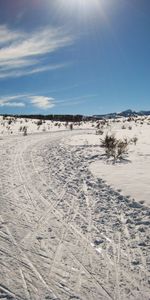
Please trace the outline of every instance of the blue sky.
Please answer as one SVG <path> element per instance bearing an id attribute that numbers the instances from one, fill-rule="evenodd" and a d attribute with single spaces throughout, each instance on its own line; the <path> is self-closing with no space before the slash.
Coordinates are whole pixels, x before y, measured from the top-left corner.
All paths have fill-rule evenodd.
<path id="1" fill-rule="evenodd" d="M 124 110 L 129 108 L 137 110 L 150 110 L 150 0 L 144 0 L 41 0 L 0 0 L 0 113 L 43 114 L 80 114 L 91 115 Z"/>

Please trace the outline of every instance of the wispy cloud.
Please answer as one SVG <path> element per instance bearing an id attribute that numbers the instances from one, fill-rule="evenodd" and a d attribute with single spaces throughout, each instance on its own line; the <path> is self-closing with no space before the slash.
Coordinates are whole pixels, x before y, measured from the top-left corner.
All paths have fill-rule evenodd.
<path id="1" fill-rule="evenodd" d="M 49 109 L 55 106 L 55 99 L 51 97 L 34 95 L 26 94 L 21 94 L 19 95 L 8 96 L 2 97 L 0 99 L 0 107 L 25 107 L 29 105 L 43 110 L 48 109 Z"/>
<path id="2" fill-rule="evenodd" d="M 25 103 L 21 101 L 20 100 L 25 97 L 25 95 L 21 96 L 23 95 L 15 95 L 17 96 L 13 96 L 1 97 L 0 100 L 0 107 L 25 107 Z"/>
<path id="3" fill-rule="evenodd" d="M 4 106 L 7 107 L 17 107 L 15 108 L 20 107 L 25 107 L 25 104 L 21 102 L 11 102 L 13 103 L 9 102 L 4 102 L 6 103 L 0 103 L 1 108 L 2 107 Z"/>
<path id="4" fill-rule="evenodd" d="M 68 66 L 69 64 L 65 63 L 67 64 L 60 64 L 44 66 L 35 67 L 31 69 L 26 69 L 20 68 L 20 70 L 16 69 L 12 70 L 7 70 L 7 73 L 6 70 L 0 74 L 0 79 L 11 77 L 18 77 L 30 75 L 38 73 L 60 69 Z"/>
<path id="5" fill-rule="evenodd" d="M 20 95 L 15 95 L 5 96 L 0 98 L 0 107 L 30 107 L 28 106 L 37 108 L 41 110 L 47 110 L 52 108 L 56 106 L 59 107 L 63 106 L 67 106 L 78 105 L 89 100 L 93 100 L 94 97 L 96 97 L 96 95 L 84 95 L 77 97 L 61 100 L 56 99 L 53 97 L 40 95 L 28 94 L 18 94 Z"/>
<path id="6" fill-rule="evenodd" d="M 22 38 L 22 34 L 19 32 L 13 31 L 9 29 L 6 25 L 0 25 L 0 45 L 4 45 L 2 44 L 13 42 Z"/>
<path id="7" fill-rule="evenodd" d="M 41 29 L 37 32 L 28 33 L 24 32 L 16 31 L 10 29 L 5 25 L 0 25 L 0 78 L 13 77 L 22 76 L 56 69 L 61 68 L 67 65 L 62 63 L 56 64 L 51 64 L 44 61 L 45 55 L 53 53 L 64 47 L 71 45 L 73 42 L 73 37 L 64 31 L 60 28 L 45 28 Z"/>
<path id="8" fill-rule="evenodd" d="M 96 94 L 92 94 L 90 95 L 85 95 L 76 97 L 70 98 L 63 100 L 58 101 L 56 102 L 60 104 L 60 106 L 70 106 L 79 104 L 84 103 L 85 103 L 90 100 L 94 100 L 92 99 L 98 96 Z"/>

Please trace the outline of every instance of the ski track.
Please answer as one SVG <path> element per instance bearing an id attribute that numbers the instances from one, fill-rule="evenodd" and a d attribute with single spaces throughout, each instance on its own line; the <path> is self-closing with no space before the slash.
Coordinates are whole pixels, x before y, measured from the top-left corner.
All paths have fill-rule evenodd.
<path id="1" fill-rule="evenodd" d="M 111 299 L 116 300 L 149 300 L 148 274 L 150 242 L 149 237 L 149 216 L 150 212 L 147 207 L 121 195 L 105 184 L 103 180 L 94 178 L 88 168 L 90 163 L 99 158 L 98 148 L 87 145 L 79 146 L 72 146 L 67 143 L 68 138 L 73 134 L 84 134 L 84 132 L 61 132 L 50 134 L 43 134 L 6 138 L 0 141 L 0 161 L 1 165 L 0 174 L 0 193 L 1 197 L 0 210 L 0 299 L 33 300 L 55 299 L 107 300 Z"/>

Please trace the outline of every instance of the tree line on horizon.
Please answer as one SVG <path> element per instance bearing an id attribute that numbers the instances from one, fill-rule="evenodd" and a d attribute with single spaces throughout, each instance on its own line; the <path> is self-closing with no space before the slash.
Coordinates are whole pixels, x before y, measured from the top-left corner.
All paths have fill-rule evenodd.
<path id="1" fill-rule="evenodd" d="M 84 120 L 90 120 L 93 118 L 91 117 L 86 117 L 82 115 L 58 115 L 54 114 L 46 115 L 42 115 L 38 114 L 34 115 L 30 114 L 32 115 L 20 115 L 16 114 L 14 115 L 10 115 L 4 114 L 3 116 L 4 118 L 8 117 L 12 116 L 10 117 L 19 118 L 31 119 L 48 120 L 52 121 L 69 122 L 80 122 Z"/>

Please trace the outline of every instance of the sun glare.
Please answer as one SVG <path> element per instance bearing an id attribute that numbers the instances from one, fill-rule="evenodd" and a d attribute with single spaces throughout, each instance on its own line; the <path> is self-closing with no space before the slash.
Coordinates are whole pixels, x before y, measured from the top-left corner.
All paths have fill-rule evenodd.
<path id="1" fill-rule="evenodd" d="M 69 12 L 74 11 L 74 12 L 76 11 L 81 14 L 92 14 L 94 12 L 96 13 L 100 8 L 100 2 L 103 0 L 67 0 L 60 0 L 61 4 L 61 5 L 65 10 Z"/>

